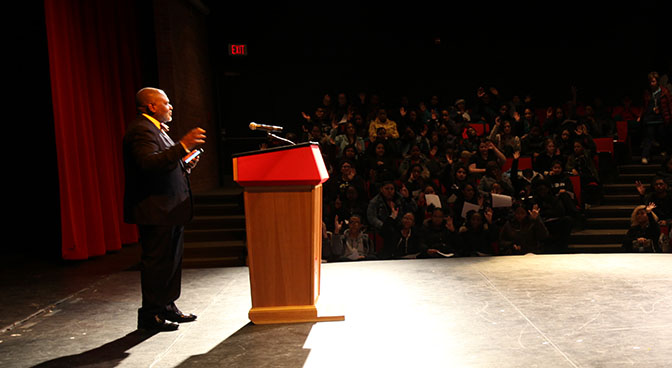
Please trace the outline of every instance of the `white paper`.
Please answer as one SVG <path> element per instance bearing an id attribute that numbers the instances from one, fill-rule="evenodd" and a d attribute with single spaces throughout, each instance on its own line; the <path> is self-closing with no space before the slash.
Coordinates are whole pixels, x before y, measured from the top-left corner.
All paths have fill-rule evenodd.
<path id="1" fill-rule="evenodd" d="M 435 208 L 442 208 L 441 203 L 438 195 L 434 194 L 425 194 L 425 198 L 427 205 L 427 206 L 432 205 L 434 205 Z"/>
<path id="2" fill-rule="evenodd" d="M 461 216 L 466 219 L 466 214 L 470 211 L 472 210 L 477 211 L 480 209 L 480 206 L 476 204 L 473 204 L 469 202 L 464 202 L 463 208 Z"/>
<path id="3" fill-rule="evenodd" d="M 357 250 L 354 250 L 347 258 L 351 260 L 358 260 L 360 256 L 359 255 Z"/>
<path id="4" fill-rule="evenodd" d="M 512 197 L 504 195 L 492 193 L 492 204 L 493 208 L 504 207 L 511 207 L 512 205 Z"/>

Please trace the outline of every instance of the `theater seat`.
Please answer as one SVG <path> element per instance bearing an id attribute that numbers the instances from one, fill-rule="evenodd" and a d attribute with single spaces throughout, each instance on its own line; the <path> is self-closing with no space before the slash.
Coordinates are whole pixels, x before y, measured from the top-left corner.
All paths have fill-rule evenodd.
<path id="1" fill-rule="evenodd" d="M 520 157 L 518 161 L 518 169 L 519 171 L 524 170 L 530 168 L 532 168 L 532 161 L 531 157 Z M 507 158 L 502 168 L 502 172 L 505 172 L 511 169 L 513 161 L 513 158 Z"/>
<path id="2" fill-rule="evenodd" d="M 581 206 L 581 187 L 580 176 L 574 175 L 570 175 L 569 177 L 572 183 L 574 190 L 575 198 L 578 205 Z"/>
<path id="3" fill-rule="evenodd" d="M 613 157 L 614 153 L 614 145 L 613 138 L 609 137 L 605 137 L 603 138 L 595 138 L 594 141 L 596 145 L 596 153 L 610 153 Z"/>

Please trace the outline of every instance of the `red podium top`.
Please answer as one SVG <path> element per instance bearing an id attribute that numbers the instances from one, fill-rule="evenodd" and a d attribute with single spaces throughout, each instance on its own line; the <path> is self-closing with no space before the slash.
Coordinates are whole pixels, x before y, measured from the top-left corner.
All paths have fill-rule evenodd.
<path id="1" fill-rule="evenodd" d="M 329 176 L 317 143 L 305 143 L 292 146 L 285 146 L 277 148 L 238 154 L 233 157 L 233 167 L 234 181 L 243 186 L 279 186 L 310 185 L 314 186 L 326 182 Z"/>

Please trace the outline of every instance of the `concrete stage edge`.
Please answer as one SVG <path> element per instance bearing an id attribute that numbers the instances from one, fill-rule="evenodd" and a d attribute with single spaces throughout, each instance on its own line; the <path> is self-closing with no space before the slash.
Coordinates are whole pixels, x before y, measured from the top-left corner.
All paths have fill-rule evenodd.
<path id="1" fill-rule="evenodd" d="M 581 254 L 358 262 L 323 264 L 320 306 L 345 315 L 345 321 L 256 326 L 249 323 L 250 298 L 248 268 L 185 269 L 182 296 L 178 302 L 181 309 L 198 314 L 198 321 L 181 325 L 179 331 L 149 335 L 134 330 L 140 297 L 138 270 L 114 273 L 55 305 L 50 311 L 36 316 L 0 335 L 0 366 L 5 367 L 330 367 L 672 367 L 672 254 Z"/>

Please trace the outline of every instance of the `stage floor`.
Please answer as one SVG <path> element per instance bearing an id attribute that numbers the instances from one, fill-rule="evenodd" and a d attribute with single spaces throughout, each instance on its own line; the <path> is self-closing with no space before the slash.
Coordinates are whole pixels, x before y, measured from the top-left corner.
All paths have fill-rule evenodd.
<path id="1" fill-rule="evenodd" d="M 586 254 L 357 262 L 323 264 L 321 312 L 344 314 L 346 321 L 258 326 L 252 325 L 246 316 L 250 306 L 248 268 L 185 269 L 180 309 L 198 314 L 198 321 L 181 325 L 178 331 L 149 335 L 135 330 L 140 295 L 138 271 L 116 272 L 61 300 L 45 313 L 39 314 L 0 334 L 0 367 L 10 367 L 386 367 L 672 367 L 672 255 L 653 254 Z"/>

